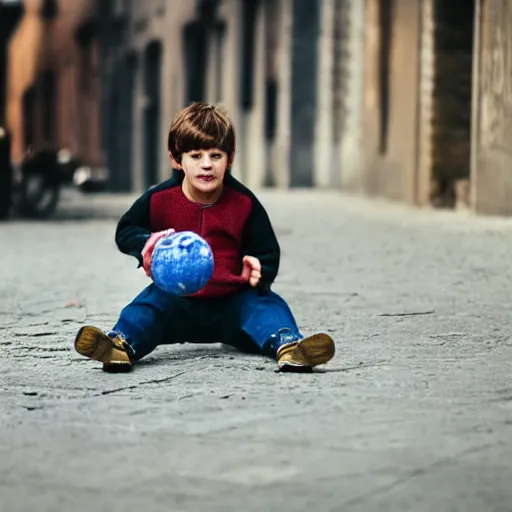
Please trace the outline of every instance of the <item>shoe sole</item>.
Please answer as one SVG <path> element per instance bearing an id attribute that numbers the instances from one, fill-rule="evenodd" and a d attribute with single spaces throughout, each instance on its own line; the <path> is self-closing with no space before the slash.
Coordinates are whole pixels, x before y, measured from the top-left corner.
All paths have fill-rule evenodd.
<path id="1" fill-rule="evenodd" d="M 109 373 L 126 373 L 131 372 L 132 368 L 132 364 L 126 363 L 124 362 L 114 361 L 107 364 L 104 363 L 103 367 L 103 371 Z"/>
<path id="2" fill-rule="evenodd" d="M 83 326 L 78 332 L 74 342 L 75 350 L 80 354 L 93 360 L 103 362 L 105 371 L 114 373 L 128 371 L 131 369 L 132 364 L 119 361 L 112 361 L 107 364 L 104 362 L 111 359 L 114 348 L 112 341 L 104 332 L 97 328 L 92 326 Z"/>
<path id="3" fill-rule="evenodd" d="M 288 361 L 284 361 L 280 368 L 288 367 L 293 368 L 311 368 L 315 366 L 325 364 L 333 358 L 335 354 L 335 346 L 333 338 L 325 333 L 317 333 L 303 339 L 299 342 L 295 348 L 295 350 L 299 351 L 302 357 L 297 359 L 301 359 L 306 363 L 302 364 L 293 364 L 293 362 Z"/>

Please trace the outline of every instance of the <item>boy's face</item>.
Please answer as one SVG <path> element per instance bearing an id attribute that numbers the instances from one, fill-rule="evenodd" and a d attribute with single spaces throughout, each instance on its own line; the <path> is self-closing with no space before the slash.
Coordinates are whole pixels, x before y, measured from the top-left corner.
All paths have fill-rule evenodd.
<path id="1" fill-rule="evenodd" d="M 193 199 L 199 202 L 210 201 L 212 197 L 221 192 L 224 176 L 228 167 L 232 164 L 233 156 L 229 159 L 227 153 L 219 149 L 202 149 L 183 153 L 181 159 L 181 165 L 173 161 L 175 166 L 183 170 L 184 174 L 184 185 L 185 189 Z"/>

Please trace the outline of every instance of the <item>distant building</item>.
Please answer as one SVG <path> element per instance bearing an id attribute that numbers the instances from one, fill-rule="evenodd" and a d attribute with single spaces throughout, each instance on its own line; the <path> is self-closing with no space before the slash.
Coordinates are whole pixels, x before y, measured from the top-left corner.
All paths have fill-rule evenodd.
<path id="1" fill-rule="evenodd" d="M 365 18 L 364 90 L 363 119 L 364 160 L 359 181 L 361 191 L 419 205 L 454 206 L 456 182 L 468 180 L 470 172 L 471 100 L 474 2 L 462 0 L 367 0 Z"/>
<path id="2" fill-rule="evenodd" d="M 471 124 L 472 128 L 471 147 L 471 206 L 478 212 L 512 216 L 512 0 L 475 0 L 476 4 L 475 15 L 472 94 Z"/>
<path id="3" fill-rule="evenodd" d="M 6 122 L 7 89 L 8 57 L 8 49 L 11 36 L 17 25 L 23 13 L 23 6 L 21 0 L 17 1 L 9 0 L 0 0 L 0 126 L 4 126 Z"/>
<path id="4" fill-rule="evenodd" d="M 225 105 L 237 128 L 237 152 L 233 173 L 251 187 L 356 187 L 361 160 L 364 3 L 347 0 L 129 0 L 25 0 L 25 12 L 10 45 L 8 120 L 13 132 L 13 157 L 19 159 L 27 147 L 47 144 L 63 146 L 92 163 L 106 162 L 110 172 L 110 190 L 141 191 L 171 174 L 166 146 L 169 124 L 177 111 L 193 101 L 204 99 Z"/>
<path id="5" fill-rule="evenodd" d="M 512 110 L 512 0 L 97 0 L 24 0 L 25 12 L 10 40 L 6 120 L 13 135 L 13 156 L 18 159 L 29 145 L 49 144 L 65 146 L 92 163 L 108 164 L 111 191 L 141 191 L 169 176 L 171 170 L 166 147 L 169 124 L 177 111 L 194 100 L 204 100 L 224 104 L 237 128 L 237 151 L 233 173 L 249 186 L 338 188 L 368 195 L 381 196 L 419 206 L 468 207 L 480 212 L 512 214 L 512 146 L 511 142 Z"/>
<path id="6" fill-rule="evenodd" d="M 233 172 L 250 186 L 275 185 L 285 187 L 334 186 L 349 185 L 360 160 L 362 52 L 363 2 L 340 0 L 148 0 L 142 2 L 119 0 L 104 3 L 100 19 L 109 30 L 101 30 L 103 41 L 103 137 L 114 187 L 121 190 L 141 190 L 169 176 L 170 169 L 166 146 L 168 127 L 175 113 L 190 102 L 203 99 L 224 104 L 237 127 L 237 154 Z"/>
<path id="7" fill-rule="evenodd" d="M 103 160 L 100 141 L 99 104 L 99 60 L 96 30 L 95 0 L 25 0 L 23 15 L 10 41 L 8 70 L 7 123 L 12 135 L 12 156 L 14 161 L 19 161 L 26 150 L 30 147 L 37 149 L 42 147 L 67 148 L 84 162 L 93 165 L 101 165 Z"/>
<path id="8" fill-rule="evenodd" d="M 359 169 L 358 190 L 366 194 L 379 195 L 421 206 L 463 207 L 484 213 L 512 215 L 512 38 L 512 0 L 368 0 L 366 4 L 364 45 L 365 49 L 364 68 L 363 141 L 364 163 Z"/>

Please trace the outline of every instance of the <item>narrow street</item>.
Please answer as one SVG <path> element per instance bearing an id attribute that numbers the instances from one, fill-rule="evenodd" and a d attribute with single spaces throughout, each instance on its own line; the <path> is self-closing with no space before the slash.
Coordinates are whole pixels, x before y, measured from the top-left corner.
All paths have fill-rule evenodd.
<path id="1" fill-rule="evenodd" d="M 110 328 L 122 307 L 148 282 L 132 258 L 119 253 L 114 244 L 115 222 L 134 197 L 105 195 L 65 200 L 58 217 L 48 222 L 11 221 L 0 225 L 1 268 L 0 277 L 0 510 L 4 512 L 141 512 L 219 512 L 458 511 L 512 511 L 512 219 L 475 217 L 465 213 L 413 210 L 403 206 L 320 191 L 264 192 L 259 194 L 272 219 L 282 247 L 282 267 L 275 289 L 289 301 L 305 334 L 326 329 L 336 337 L 337 355 L 332 363 L 312 374 L 278 374 L 272 361 L 213 346 L 184 345 L 161 347 L 127 375 L 110 375 L 72 351 L 74 334 L 85 323 Z"/>

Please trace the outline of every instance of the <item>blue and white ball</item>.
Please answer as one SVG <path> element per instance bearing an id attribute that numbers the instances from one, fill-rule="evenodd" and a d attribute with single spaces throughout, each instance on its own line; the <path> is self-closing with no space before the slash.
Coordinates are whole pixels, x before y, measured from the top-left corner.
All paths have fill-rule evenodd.
<path id="1" fill-rule="evenodd" d="M 159 240 L 156 244 L 151 257 L 150 270 L 155 285 L 160 289 L 165 292 L 177 295 L 187 295 L 195 293 L 204 288 L 212 276 L 214 269 L 214 259 L 212 249 L 204 239 L 192 231 L 183 231 L 168 235 Z"/>

